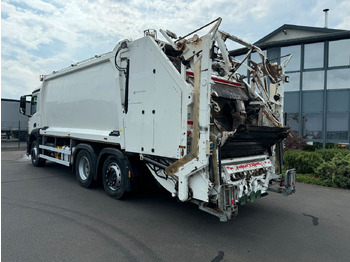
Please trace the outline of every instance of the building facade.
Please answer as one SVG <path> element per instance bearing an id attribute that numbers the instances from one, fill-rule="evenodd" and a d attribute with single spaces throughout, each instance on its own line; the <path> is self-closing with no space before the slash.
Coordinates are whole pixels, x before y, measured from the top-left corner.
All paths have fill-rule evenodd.
<path id="1" fill-rule="evenodd" d="M 289 77 L 289 82 L 285 86 L 284 108 L 285 114 L 285 124 L 290 126 L 292 132 L 300 135 L 306 138 L 308 142 L 318 143 L 324 147 L 329 143 L 349 145 L 350 139 L 350 31 L 322 28 L 288 25 L 284 25 L 255 43 L 259 47 L 266 52 L 268 58 L 273 61 L 283 61 L 288 54 L 292 54 L 293 56 L 286 68 L 286 73 Z M 240 60 L 243 49 L 232 51 L 232 55 Z M 251 61 L 257 60 L 257 55 L 253 53 L 250 57 Z"/>

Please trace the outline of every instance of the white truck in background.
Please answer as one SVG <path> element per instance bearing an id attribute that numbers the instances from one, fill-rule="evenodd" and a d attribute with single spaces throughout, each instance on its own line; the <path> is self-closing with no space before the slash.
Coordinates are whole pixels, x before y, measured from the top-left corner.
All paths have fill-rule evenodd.
<path id="1" fill-rule="evenodd" d="M 281 170 L 282 143 L 289 130 L 283 126 L 283 85 L 287 78 L 284 73 L 284 68 L 290 57 L 281 65 L 270 63 L 261 49 L 218 29 L 221 17 L 181 38 L 169 31 L 159 30 L 167 42 L 157 39 L 157 31 L 146 29 L 144 37 L 133 41 L 123 40 L 111 52 L 80 62 L 62 70 L 40 76 L 42 85 L 30 95 L 21 97 L 20 112 L 29 116 L 27 154 L 31 155 L 33 166 L 43 166 L 47 160 L 72 167 L 81 186 L 88 188 L 96 181 L 102 180 L 106 193 L 119 200 L 125 192 L 131 191 L 142 178 L 148 179 L 147 172 L 164 188 L 180 200 L 196 203 L 200 209 L 219 217 L 221 221 L 227 221 L 237 214 L 239 206 L 266 195 L 272 180 L 281 180 L 282 175 L 276 173 L 275 165 Z M 241 61 L 230 56 L 225 43 L 228 39 L 246 47 L 247 53 Z M 284 181 L 285 187 L 277 189 L 285 195 L 295 192 L 295 170 L 287 170 Z M 244 63 L 252 52 L 257 52 L 261 59 L 260 63 L 251 62 L 250 67 Z M 249 71 L 250 83 L 236 71 L 243 66 Z M 26 101 L 28 97 L 32 100 L 30 113 L 26 113 Z M 195 33 L 210 26 L 209 32 L 200 37 Z"/>

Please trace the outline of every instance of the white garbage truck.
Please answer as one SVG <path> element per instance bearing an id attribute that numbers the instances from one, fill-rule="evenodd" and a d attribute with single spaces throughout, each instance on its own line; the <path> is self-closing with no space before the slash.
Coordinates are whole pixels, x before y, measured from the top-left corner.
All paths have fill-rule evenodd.
<path id="1" fill-rule="evenodd" d="M 111 52 L 74 64 L 64 69 L 40 76 L 41 84 L 32 94 L 21 97 L 20 110 L 22 114 L 29 115 L 27 153 L 36 167 L 42 166 L 49 161 L 72 167 L 81 186 L 88 188 L 94 183 L 101 181 L 107 194 L 119 200 L 124 194 L 143 184 L 145 180 L 154 178 L 158 184 L 180 200 L 194 202 L 201 209 L 226 221 L 238 214 L 238 207 L 266 195 L 272 181 L 279 186 L 273 189 L 287 196 L 295 191 L 295 170 L 289 170 L 282 176 L 282 161 L 283 141 L 288 134 L 288 128 L 283 126 L 283 85 L 288 79 L 284 73 L 284 68 L 290 57 L 280 64 L 270 62 L 261 49 L 219 29 L 221 17 L 181 38 L 169 30 L 145 30 L 142 38 L 133 41 L 125 40 L 119 42 Z M 229 40 L 241 45 L 246 52 L 242 59 L 231 57 L 226 45 Z M 256 62 L 249 59 L 252 53 L 258 53 L 260 61 Z M 237 73 L 243 66 L 247 75 Z M 31 100 L 30 108 L 26 109 L 26 100 Z M 157 38 L 159 32 L 163 35 L 163 41 Z M 206 30 L 201 36 L 197 35 Z"/>

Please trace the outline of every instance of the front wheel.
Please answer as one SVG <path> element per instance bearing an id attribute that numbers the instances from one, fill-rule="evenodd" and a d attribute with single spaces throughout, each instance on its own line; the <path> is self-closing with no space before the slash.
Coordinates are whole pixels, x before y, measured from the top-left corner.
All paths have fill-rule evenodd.
<path id="1" fill-rule="evenodd" d="M 124 194 L 125 190 L 124 185 L 124 179 L 126 170 L 125 167 L 124 163 L 117 157 L 113 155 L 109 156 L 108 156 L 104 162 L 103 166 L 102 175 L 103 184 L 105 192 L 110 196 L 116 199 L 121 199 Z"/>
<path id="2" fill-rule="evenodd" d="M 45 165 L 46 161 L 47 160 L 39 158 L 39 145 L 37 141 L 33 141 L 31 147 L 31 159 L 33 166 L 37 167 L 41 167 Z"/>

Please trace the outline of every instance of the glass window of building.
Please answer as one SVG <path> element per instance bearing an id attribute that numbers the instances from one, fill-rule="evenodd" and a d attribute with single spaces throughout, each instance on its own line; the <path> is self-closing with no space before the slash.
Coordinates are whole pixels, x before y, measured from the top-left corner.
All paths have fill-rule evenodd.
<path id="1" fill-rule="evenodd" d="M 289 83 L 285 83 L 284 86 L 284 88 L 285 92 L 294 91 L 299 91 L 300 87 L 300 73 L 288 73 L 287 75 L 289 78 Z"/>
<path id="2" fill-rule="evenodd" d="M 322 89 L 321 91 L 303 92 L 302 95 L 302 109 L 304 113 L 310 113 L 319 112 L 323 112 L 324 110 L 324 106 L 323 108 L 324 102 L 324 93 Z"/>
<path id="3" fill-rule="evenodd" d="M 322 139 L 322 114 L 320 113 L 311 113 L 309 114 L 304 114 L 303 119 L 303 128 L 304 126 L 303 132 L 303 136 L 305 136 L 307 140 L 317 140 Z"/>
<path id="4" fill-rule="evenodd" d="M 299 113 L 286 113 L 286 125 L 291 128 L 290 129 L 291 133 L 299 134 Z"/>
<path id="5" fill-rule="evenodd" d="M 350 88 L 350 71 L 349 67 L 344 69 L 327 70 L 327 89 L 343 89 Z"/>
<path id="6" fill-rule="evenodd" d="M 329 50 L 328 65 L 329 67 L 340 66 L 349 66 L 350 64 L 350 39 L 343 39 L 345 40 L 330 41 L 329 44 Z"/>
<path id="7" fill-rule="evenodd" d="M 300 69 L 301 51 L 301 47 L 300 45 L 296 45 L 294 46 L 282 47 L 281 50 L 281 57 L 281 62 L 288 58 L 286 57 L 282 57 L 291 54 L 293 55 L 291 59 L 287 65 L 286 70 L 287 71 L 299 71 Z"/>
<path id="8" fill-rule="evenodd" d="M 328 90 L 327 93 L 327 111 L 330 112 L 348 112 L 350 108 L 350 89 L 344 90 L 346 89 L 341 89 L 337 90 Z"/>
<path id="9" fill-rule="evenodd" d="M 328 113 L 327 116 L 327 130 L 326 134 L 327 136 L 327 140 L 337 140 L 348 141 L 348 137 L 349 133 L 348 129 L 349 123 L 349 117 L 348 113 Z"/>
<path id="10" fill-rule="evenodd" d="M 292 113 L 299 112 L 300 108 L 300 92 L 285 92 L 284 97 L 284 109 L 283 107 L 284 112 L 288 113 Z"/>
<path id="11" fill-rule="evenodd" d="M 305 47 L 304 58 L 304 68 L 306 69 L 317 68 L 321 68 L 323 67 L 324 59 L 324 42 L 320 42 L 320 43 L 307 44 L 303 47 Z"/>
<path id="12" fill-rule="evenodd" d="M 323 70 L 321 71 L 315 71 L 305 72 L 303 73 L 303 77 L 302 90 L 323 90 L 324 88 L 324 72 Z"/>

